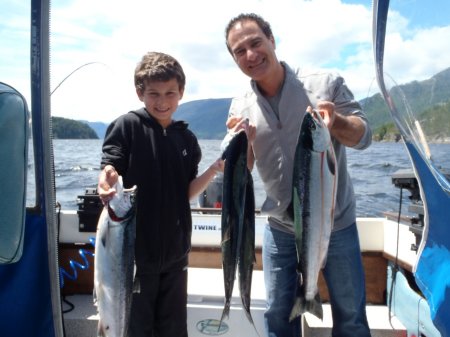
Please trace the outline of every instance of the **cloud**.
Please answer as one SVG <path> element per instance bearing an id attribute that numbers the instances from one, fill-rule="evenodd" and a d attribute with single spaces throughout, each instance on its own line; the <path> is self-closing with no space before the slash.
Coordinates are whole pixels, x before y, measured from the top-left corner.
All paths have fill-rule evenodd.
<path id="1" fill-rule="evenodd" d="M 270 22 L 275 36 L 279 58 L 286 61 L 293 67 L 324 67 L 341 72 L 358 100 L 378 91 L 374 82 L 375 70 L 372 47 L 372 16 L 370 1 L 359 1 L 319 0 L 306 1 L 294 0 L 232 0 L 222 1 L 198 0 L 186 1 L 182 0 L 164 1 L 130 0 L 125 3 L 120 0 L 59 0 L 52 1 L 51 22 L 51 89 L 55 88 L 74 70 L 87 63 L 64 81 L 52 96 L 52 114 L 61 117 L 108 122 L 130 110 L 141 106 L 134 89 L 133 72 L 136 64 L 144 53 L 151 50 L 163 51 L 176 57 L 184 68 L 187 78 L 186 91 L 182 102 L 198 99 L 230 97 L 238 95 L 248 88 L 248 79 L 236 67 L 225 46 L 224 29 L 229 20 L 241 12 L 257 12 Z M 428 25 L 417 26 L 400 12 L 392 11 L 389 17 L 385 60 L 386 70 L 400 83 L 427 78 L 450 65 L 450 45 L 441 42 L 450 40 L 450 26 L 435 27 Z M 29 99 L 29 8 L 14 0 L 4 0 L 0 6 L 5 18 L 0 24 L 0 39 L 2 47 L 0 58 L 0 80 L 13 85 Z"/>

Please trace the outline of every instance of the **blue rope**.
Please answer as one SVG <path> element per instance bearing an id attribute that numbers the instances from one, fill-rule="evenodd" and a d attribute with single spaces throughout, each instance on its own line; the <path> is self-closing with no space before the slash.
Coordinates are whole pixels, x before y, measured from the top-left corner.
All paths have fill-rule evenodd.
<path id="1" fill-rule="evenodd" d="M 68 273 L 64 268 L 60 267 L 60 288 L 64 288 L 64 278 L 66 277 L 74 282 L 78 277 L 77 269 L 85 270 L 89 268 L 90 266 L 88 258 L 87 260 L 87 255 L 88 255 L 94 258 L 95 254 L 89 251 L 83 249 L 79 249 L 79 254 L 81 257 L 83 261 L 82 263 L 77 262 L 73 260 L 70 260 L 69 263 L 72 273 Z M 95 247 L 95 237 L 94 239 L 93 237 L 89 239 L 90 243 Z"/>

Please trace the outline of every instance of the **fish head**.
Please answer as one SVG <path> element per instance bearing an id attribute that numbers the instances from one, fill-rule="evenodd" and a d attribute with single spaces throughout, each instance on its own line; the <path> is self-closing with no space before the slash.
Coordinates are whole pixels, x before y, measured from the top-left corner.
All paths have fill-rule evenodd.
<path id="1" fill-rule="evenodd" d="M 117 182 L 114 186 L 116 192 L 112 198 L 108 203 L 108 208 L 109 212 L 113 217 L 118 219 L 128 217 L 130 210 L 134 209 L 136 202 L 137 187 L 135 185 L 131 188 L 124 188 L 123 183 L 122 177 L 120 175 Z"/>
<path id="2" fill-rule="evenodd" d="M 317 152 L 324 152 L 329 148 L 331 141 L 330 133 L 321 116 L 320 113 L 315 110 L 310 111 L 312 112 L 307 111 L 304 116 L 301 128 L 301 132 L 304 144 L 307 144 L 308 148 L 312 151 Z"/>

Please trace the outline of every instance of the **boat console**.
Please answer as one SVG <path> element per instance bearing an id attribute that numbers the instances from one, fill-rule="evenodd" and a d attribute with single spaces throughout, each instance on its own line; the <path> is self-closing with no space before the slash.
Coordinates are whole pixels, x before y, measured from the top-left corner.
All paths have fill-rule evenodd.
<path id="1" fill-rule="evenodd" d="M 101 211 L 102 211 L 103 205 L 100 199 L 96 188 L 86 188 L 84 195 L 77 196 L 77 202 L 78 208 L 77 212 L 79 221 L 79 232 L 96 232 L 97 225 Z"/>
<path id="2" fill-rule="evenodd" d="M 415 244 L 411 244 L 411 250 L 417 251 L 419 245 L 421 240 L 424 226 L 424 206 L 421 198 L 420 191 L 420 187 L 415 175 L 414 171 L 411 169 L 402 169 L 395 172 L 392 176 L 392 182 L 395 187 L 402 189 L 407 189 L 410 193 L 409 198 L 411 202 L 407 210 L 415 215 L 410 218 L 409 224 L 409 230 L 415 235 L 416 239 Z"/>

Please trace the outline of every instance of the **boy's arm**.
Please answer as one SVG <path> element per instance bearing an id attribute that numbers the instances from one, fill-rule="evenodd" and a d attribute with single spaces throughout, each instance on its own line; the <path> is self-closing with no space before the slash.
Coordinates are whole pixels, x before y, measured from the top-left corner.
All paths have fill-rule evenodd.
<path id="1" fill-rule="evenodd" d="M 224 162 L 222 159 L 218 159 L 206 170 L 199 176 L 192 180 L 189 186 L 189 200 L 193 200 L 196 197 L 207 188 L 208 185 L 213 179 L 218 172 L 223 172 L 224 168 Z"/>

